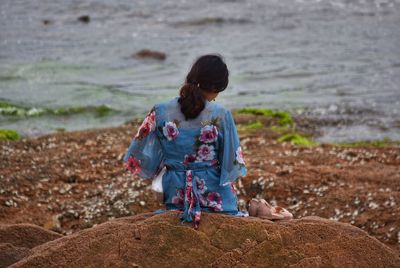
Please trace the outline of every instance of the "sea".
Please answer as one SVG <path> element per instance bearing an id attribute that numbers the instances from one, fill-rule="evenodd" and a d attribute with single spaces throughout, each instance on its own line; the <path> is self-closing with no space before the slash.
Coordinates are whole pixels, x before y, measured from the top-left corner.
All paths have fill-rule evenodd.
<path id="1" fill-rule="evenodd" d="M 0 129 L 13 129 L 25 136 L 33 137 L 55 132 L 118 126 L 135 118 L 142 118 L 154 104 L 177 96 L 190 66 L 198 56 L 209 53 L 218 53 L 223 56 L 230 72 L 228 88 L 218 96 L 217 101 L 228 108 L 255 107 L 290 111 L 294 116 L 315 119 L 322 133 L 316 139 L 321 142 L 346 142 L 360 140 L 400 139 L 400 0 L 394 0 L 132 0 L 0 0 Z M 165 60 L 136 58 L 135 53 L 143 49 L 148 49 L 166 53 Z"/>

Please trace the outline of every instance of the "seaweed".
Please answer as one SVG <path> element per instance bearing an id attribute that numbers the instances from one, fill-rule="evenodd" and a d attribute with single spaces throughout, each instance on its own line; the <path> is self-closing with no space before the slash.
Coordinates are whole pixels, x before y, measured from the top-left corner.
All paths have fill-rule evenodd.
<path id="1" fill-rule="evenodd" d="M 264 127 L 264 125 L 259 121 L 258 121 L 244 125 L 245 129 L 251 130 L 254 129 L 260 129 Z"/>
<path id="2" fill-rule="evenodd" d="M 290 126 L 294 124 L 294 121 L 292 117 L 289 112 L 276 110 L 261 108 L 242 108 L 236 111 L 239 113 L 246 114 L 261 115 L 278 119 L 278 124 L 281 126 Z"/>
<path id="3" fill-rule="evenodd" d="M 10 116 L 29 117 L 33 117 L 45 115 L 68 115 L 81 113 L 88 112 L 94 112 L 97 116 L 102 117 L 108 114 L 114 110 L 106 105 L 95 106 L 81 107 L 71 107 L 49 108 L 42 108 L 30 107 L 18 104 L 14 104 L 3 101 L 0 100 L 0 115 Z"/>
<path id="4" fill-rule="evenodd" d="M 0 140 L 19 140 L 21 137 L 17 131 L 9 129 L 0 129 Z"/>
<path id="5" fill-rule="evenodd" d="M 310 146 L 317 145 L 315 142 L 297 133 L 288 133 L 278 138 L 278 142 L 290 142 L 295 145 Z"/>

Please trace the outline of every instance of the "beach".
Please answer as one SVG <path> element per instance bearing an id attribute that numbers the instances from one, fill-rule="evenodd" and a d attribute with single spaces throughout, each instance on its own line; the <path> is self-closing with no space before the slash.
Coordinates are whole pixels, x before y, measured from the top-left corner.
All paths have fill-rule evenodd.
<path id="1" fill-rule="evenodd" d="M 230 109 L 248 107 L 279 109 L 325 121 L 321 134 L 317 139 L 322 142 L 344 142 L 361 140 L 400 139 L 400 55 L 399 51 L 400 37 L 400 4 L 398 0 L 348 0 L 308 1 L 294 0 L 194 1 L 177 1 L 138 0 L 133 4 L 130 0 L 106 1 L 102 0 L 60 1 L 23 0 L 18 2 L 6 0 L 0 2 L 0 129 L 13 129 L 28 137 L 36 137 L 63 129 L 67 131 L 118 126 L 134 118 L 143 117 L 155 102 L 162 101 L 177 95 L 187 72 L 196 57 L 208 53 L 221 53 L 230 69 L 229 86 L 217 100 Z M 153 50 L 164 56 L 151 58 L 138 57 L 143 49 Z"/>
<path id="2" fill-rule="evenodd" d="M 212 267 L 327 267 L 399 267 L 400 256 L 400 0 L 200 0 L 196 1 L 156 0 L 84 0 L 78 1 L 0 0 L 0 268 L 14 264 L 18 267 L 52 267 L 57 264 L 68 267 L 147 267 L 149 262 L 173 267 L 206 264 Z M 254 217 L 238 218 L 203 212 L 204 223 L 197 231 L 179 221 L 175 211 L 153 215 L 164 207 L 151 190 L 151 181 L 141 179 L 125 169 L 123 158 L 144 117 L 154 105 L 177 97 L 185 81 L 201 86 L 185 77 L 198 56 L 218 53 L 227 65 L 229 82 L 216 99 L 217 104 L 232 112 L 248 172 L 234 183 L 239 209 L 245 213 L 251 198 L 263 198 L 274 206 L 281 206 L 293 213 L 294 220 L 274 222 Z M 193 258 L 186 259 L 190 250 Z"/>
<path id="3" fill-rule="evenodd" d="M 18 141 L 0 141 L 0 223 L 4 224 L 29 222 L 64 235 L 71 234 L 115 218 L 163 209 L 163 205 L 156 201 L 150 189 L 150 182 L 140 179 L 124 170 L 122 158 L 141 121 L 133 121 L 118 127 L 52 134 L 33 139 L 25 139 Z M 249 118 L 236 115 L 241 142 L 248 171 L 248 175 L 236 182 L 240 208 L 245 209 L 246 202 L 253 197 L 261 197 L 273 204 L 285 207 L 294 214 L 295 219 L 314 215 L 357 226 L 400 253 L 400 212 L 398 204 L 400 200 L 400 146 L 396 144 L 378 144 L 342 145 L 322 144 L 310 146 L 293 145 L 289 142 L 277 142 L 278 134 L 269 128 L 245 128 L 245 120 Z"/>

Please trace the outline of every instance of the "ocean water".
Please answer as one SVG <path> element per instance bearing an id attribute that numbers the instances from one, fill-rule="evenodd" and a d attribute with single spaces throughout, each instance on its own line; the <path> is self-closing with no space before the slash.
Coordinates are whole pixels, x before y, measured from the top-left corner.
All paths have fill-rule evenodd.
<path id="1" fill-rule="evenodd" d="M 400 0 L 394 0 L 267 0 L 207 0 L 188 1 L 166 0 L 67 1 L 55 0 L 0 0 L 0 128 L 16 129 L 24 135 L 35 136 L 63 129 L 70 130 L 116 126 L 136 117 L 142 117 L 154 103 L 176 96 L 187 72 L 196 57 L 206 53 L 222 53 L 230 70 L 230 83 L 228 88 L 216 100 L 230 109 L 251 106 L 287 110 L 294 114 L 320 119 L 322 132 L 321 141 L 347 141 L 363 139 L 400 139 Z M 131 56 L 140 49 L 150 49 L 165 52 L 168 57 L 163 61 L 138 59 Z M 82 23 L 76 19 L 83 15 L 90 15 L 90 23 Z"/>

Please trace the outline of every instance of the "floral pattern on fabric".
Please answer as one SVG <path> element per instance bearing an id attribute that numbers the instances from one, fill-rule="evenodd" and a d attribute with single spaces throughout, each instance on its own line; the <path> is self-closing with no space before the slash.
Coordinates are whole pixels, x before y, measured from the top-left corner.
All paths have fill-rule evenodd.
<path id="1" fill-rule="evenodd" d="M 134 174 L 139 174 L 141 171 L 140 160 L 132 156 L 131 155 L 128 159 L 127 163 L 126 161 L 126 166 L 125 166 L 127 170 L 128 170 Z"/>
<path id="2" fill-rule="evenodd" d="M 147 115 L 143 121 L 136 134 L 134 138 L 140 140 L 141 140 L 150 134 L 150 132 L 154 131 L 156 124 L 156 116 L 154 108 L 147 114 Z"/>
<path id="3" fill-rule="evenodd" d="M 182 163 L 185 165 L 187 165 L 192 162 L 212 161 L 212 165 L 217 168 L 219 163 L 217 159 L 215 159 L 216 154 L 215 149 L 215 145 L 217 141 L 218 137 L 218 130 L 216 126 L 212 125 L 206 125 L 200 129 L 200 134 L 196 137 L 196 141 L 193 147 L 195 153 L 191 154 L 186 154 Z M 218 119 L 214 119 L 214 121 L 218 122 Z"/>
<path id="4" fill-rule="evenodd" d="M 234 163 L 234 164 L 245 165 L 243 153 L 241 146 L 239 146 L 236 151 L 235 153 L 236 157 Z"/>
<path id="5" fill-rule="evenodd" d="M 230 185 L 232 193 L 236 194 L 237 193 L 236 188 L 233 182 L 230 182 Z"/>
<path id="6" fill-rule="evenodd" d="M 195 162 L 196 158 L 196 154 L 192 154 L 188 155 L 185 155 L 184 158 L 183 164 L 186 165 L 187 165 L 191 162 Z"/>
<path id="7" fill-rule="evenodd" d="M 194 204 L 199 200 L 200 207 L 209 209 L 214 212 L 223 211 L 222 204 L 223 204 L 221 195 L 217 192 L 210 191 L 209 192 L 204 179 L 200 179 L 198 176 L 194 176 L 194 180 L 196 183 L 197 198 L 193 191 L 193 181 L 192 174 L 191 172 L 187 174 L 186 183 L 186 191 L 180 188 L 176 190 L 176 195 L 172 197 L 172 203 L 176 205 L 180 206 L 184 204 L 185 196 L 189 207 L 189 212 L 194 208 Z"/>
<path id="8" fill-rule="evenodd" d="M 200 177 L 195 176 L 195 179 L 197 184 L 197 188 L 200 194 L 204 194 L 207 190 L 207 186 L 205 184 L 205 180 L 203 179 L 198 178 Z"/>
<path id="9" fill-rule="evenodd" d="M 212 125 L 207 125 L 201 129 L 199 140 L 204 143 L 212 143 L 216 141 L 218 137 L 218 131 L 216 126 Z"/>
<path id="10" fill-rule="evenodd" d="M 194 228 L 197 229 L 198 229 L 200 221 L 201 215 L 201 211 L 196 211 L 195 213 L 195 217 L 194 221 L 195 223 Z"/>
<path id="11" fill-rule="evenodd" d="M 176 205 L 181 206 L 179 205 L 183 205 L 184 201 L 184 190 L 182 189 L 177 189 L 176 191 L 176 195 L 174 196 L 173 197 L 171 202 Z"/>
<path id="12" fill-rule="evenodd" d="M 163 133 L 166 138 L 170 141 L 175 140 L 179 133 L 178 127 L 177 129 L 177 124 L 175 122 L 169 121 L 171 122 L 166 122 L 164 127 L 163 128 Z"/>
<path id="13" fill-rule="evenodd" d="M 154 179 L 164 167 L 168 168 L 162 176 L 165 206 L 169 209 L 178 209 L 182 211 L 181 220 L 188 222 L 195 222 L 195 226 L 199 226 L 202 211 L 219 212 L 235 215 L 238 210 L 236 193 L 232 183 L 240 176 L 245 176 L 247 172 L 238 134 L 233 117 L 230 111 L 215 103 L 207 102 L 203 112 L 196 118 L 192 120 L 185 120 L 180 111 L 179 97 L 172 100 L 156 104 L 144 120 L 123 159 L 128 169 L 143 179 Z"/>
<path id="14" fill-rule="evenodd" d="M 203 144 L 198 148 L 196 160 L 195 162 L 207 161 L 208 160 L 213 160 L 215 156 L 214 146 L 213 145 L 209 145 Z"/>
<path id="15" fill-rule="evenodd" d="M 207 207 L 213 208 L 211 209 L 214 211 L 222 211 L 222 200 L 221 195 L 217 192 L 209 192 L 207 196 Z"/>

